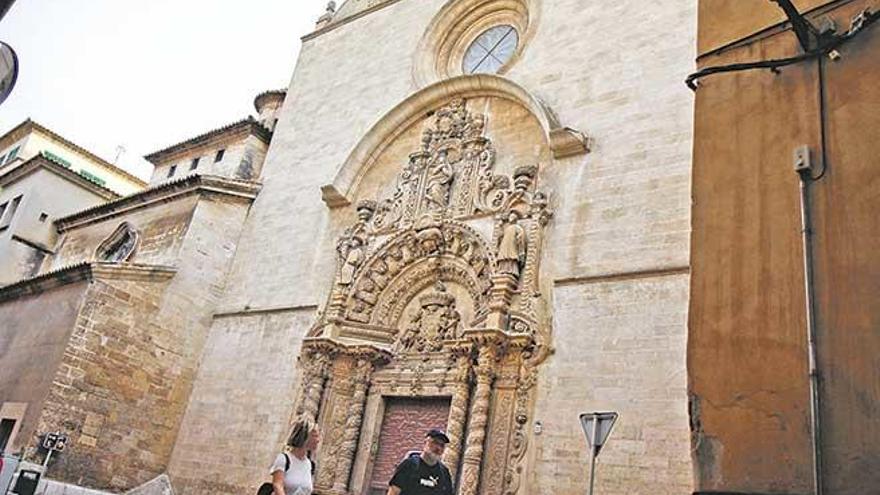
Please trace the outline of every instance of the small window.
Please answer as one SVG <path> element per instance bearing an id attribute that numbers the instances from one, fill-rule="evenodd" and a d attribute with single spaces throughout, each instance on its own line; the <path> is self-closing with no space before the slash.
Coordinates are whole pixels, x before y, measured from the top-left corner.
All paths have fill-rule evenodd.
<path id="1" fill-rule="evenodd" d="M 44 223 L 48 218 L 48 214 L 44 212 L 42 212 L 39 217 L 39 222 Z"/>
<path id="2" fill-rule="evenodd" d="M 3 217 L 9 203 L 8 202 L 4 202 L 6 203 L 0 204 L 0 221 L 2 221 Z"/>
<path id="3" fill-rule="evenodd" d="M 466 74 L 477 74 L 481 73 L 496 74 L 512 59 L 519 45 L 519 35 L 514 27 L 507 25 L 502 25 L 491 28 L 479 35 L 467 50 L 464 57 L 462 70 Z"/>
<path id="4" fill-rule="evenodd" d="M 11 150 L 8 156 L 7 161 L 7 162 L 11 162 L 17 155 L 20 149 L 20 146 L 17 146 Z"/>
<path id="5" fill-rule="evenodd" d="M 0 221 L 0 230 L 7 228 L 11 223 L 22 199 L 21 194 L 12 200 L 11 204 L 8 209 L 8 211 Z"/>
<path id="6" fill-rule="evenodd" d="M 218 150 L 215 156 L 214 163 L 220 162 L 223 158 L 225 153 L 225 149 Z"/>
<path id="7" fill-rule="evenodd" d="M 200 157 L 197 157 L 191 160 L 190 170 L 194 170 L 198 167 L 200 159 Z"/>
<path id="8" fill-rule="evenodd" d="M 169 168 L 167 176 L 169 178 L 174 176 L 176 172 L 177 166 L 175 165 L 173 165 Z"/>
<path id="9" fill-rule="evenodd" d="M 0 165 L 2 165 L 3 164 L 6 157 L 6 155 L 0 155 Z"/>

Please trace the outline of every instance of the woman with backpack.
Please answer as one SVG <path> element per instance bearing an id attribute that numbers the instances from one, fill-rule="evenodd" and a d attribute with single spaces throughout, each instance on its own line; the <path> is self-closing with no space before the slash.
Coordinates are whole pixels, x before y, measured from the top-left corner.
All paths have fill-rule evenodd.
<path id="1" fill-rule="evenodd" d="M 313 490 L 313 483 L 314 465 L 308 454 L 316 449 L 320 441 L 320 432 L 315 422 L 308 418 L 303 418 L 296 421 L 287 442 L 287 450 L 277 456 L 270 470 L 272 478 L 272 495 L 311 495 Z"/>

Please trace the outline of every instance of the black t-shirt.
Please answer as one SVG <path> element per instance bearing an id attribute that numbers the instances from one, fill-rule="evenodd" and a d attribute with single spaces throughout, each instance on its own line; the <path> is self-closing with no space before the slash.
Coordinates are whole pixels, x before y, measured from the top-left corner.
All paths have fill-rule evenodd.
<path id="1" fill-rule="evenodd" d="M 417 454 L 405 459 L 398 465 L 389 485 L 398 486 L 401 490 L 401 495 L 453 495 L 453 488 L 449 470 L 440 462 L 433 466 L 428 465 Z"/>

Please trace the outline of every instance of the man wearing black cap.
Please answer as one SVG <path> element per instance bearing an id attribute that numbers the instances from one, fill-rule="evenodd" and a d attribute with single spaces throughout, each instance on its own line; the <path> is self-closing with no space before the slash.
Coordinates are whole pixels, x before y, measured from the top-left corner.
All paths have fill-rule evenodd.
<path id="1" fill-rule="evenodd" d="M 453 486 L 450 473 L 446 466 L 440 461 L 446 446 L 450 441 L 448 437 L 442 430 L 433 429 L 427 432 L 423 449 L 420 454 L 406 457 L 398 466 L 389 484 L 388 495 L 453 495 Z"/>

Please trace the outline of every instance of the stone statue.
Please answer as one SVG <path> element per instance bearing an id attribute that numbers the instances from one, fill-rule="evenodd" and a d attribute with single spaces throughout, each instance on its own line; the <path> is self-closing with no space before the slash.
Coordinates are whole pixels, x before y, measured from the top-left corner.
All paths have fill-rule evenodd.
<path id="1" fill-rule="evenodd" d="M 527 238 L 525 230 L 518 222 L 520 217 L 519 213 L 515 210 L 511 210 L 508 215 L 507 221 L 502 231 L 499 242 L 497 256 L 498 272 L 512 275 L 518 279 L 525 264 L 527 247 Z"/>
<path id="2" fill-rule="evenodd" d="M 441 152 L 438 157 L 435 163 L 430 166 L 428 172 L 425 192 L 425 196 L 428 203 L 428 209 L 432 211 L 438 210 L 442 210 L 448 207 L 449 201 L 449 195 L 454 173 L 452 166 L 448 161 L 447 152 Z"/>
<path id="3" fill-rule="evenodd" d="M 362 239 L 356 236 L 351 237 L 340 242 L 339 250 L 342 266 L 340 270 L 339 281 L 339 285 L 349 285 L 353 283 L 355 273 L 364 260 L 364 247 Z"/>

